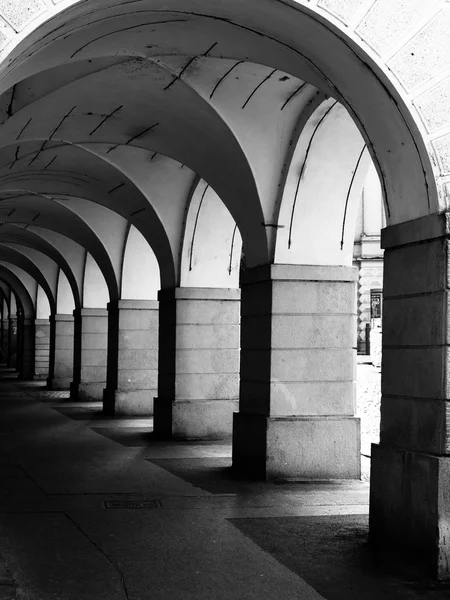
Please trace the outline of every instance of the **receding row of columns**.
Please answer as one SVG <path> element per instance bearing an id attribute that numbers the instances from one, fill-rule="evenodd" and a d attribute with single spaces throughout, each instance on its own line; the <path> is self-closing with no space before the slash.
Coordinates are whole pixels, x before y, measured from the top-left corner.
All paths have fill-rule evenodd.
<path id="1" fill-rule="evenodd" d="M 211 440 L 233 437 L 233 462 L 239 469 L 257 477 L 356 478 L 360 475 L 360 444 L 359 421 L 355 416 L 356 328 L 356 272 L 352 267 L 272 265 L 243 271 L 240 289 L 198 288 L 178 288 L 159 291 L 158 301 L 124 300 L 109 304 L 107 308 L 83 308 L 70 315 L 56 314 L 47 321 L 40 319 L 33 322 L 33 376 L 38 379 L 47 378 L 48 389 L 70 390 L 72 400 L 103 401 L 105 414 L 154 416 L 154 435 L 163 438 Z M 16 361 L 17 336 L 10 332 L 18 330 L 23 348 L 29 348 L 30 332 L 25 325 L 17 327 L 9 316 L 2 324 L 3 351 L 8 354 L 8 364 Z"/>
<path id="2" fill-rule="evenodd" d="M 243 271 L 240 290 L 181 288 L 160 291 L 159 304 L 128 300 L 109 306 L 108 311 L 86 310 L 70 315 L 55 315 L 48 324 L 5 313 L 0 330 L 2 347 L 9 365 L 15 362 L 24 377 L 31 370 L 42 378 L 48 356 L 49 386 L 72 389 L 76 397 L 103 397 L 105 412 L 123 414 L 151 414 L 154 404 L 154 429 L 157 436 L 184 439 L 214 439 L 233 435 L 233 467 L 253 477 L 311 479 L 358 478 L 360 473 L 360 443 L 359 420 L 355 416 L 356 344 L 356 271 L 346 267 L 273 265 Z M 380 443 L 372 447 L 370 530 L 372 540 L 382 543 L 389 539 L 423 555 L 440 578 L 450 577 L 449 486 L 450 478 L 449 359 L 450 221 L 445 213 L 387 228 L 383 234 L 385 257 L 382 391 Z"/>

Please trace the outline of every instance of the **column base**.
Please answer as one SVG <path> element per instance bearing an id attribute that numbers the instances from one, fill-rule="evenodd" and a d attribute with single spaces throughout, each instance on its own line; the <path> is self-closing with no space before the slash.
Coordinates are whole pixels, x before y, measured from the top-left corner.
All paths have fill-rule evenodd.
<path id="1" fill-rule="evenodd" d="M 238 400 L 180 400 L 174 401 L 166 398 L 158 397 L 154 399 L 154 432 L 157 437 L 168 439 L 193 440 L 216 440 L 229 439 L 232 434 L 232 416 L 238 405 Z"/>
<path id="2" fill-rule="evenodd" d="M 147 417 L 153 415 L 153 408 L 154 400 L 157 390 L 111 390 L 104 388 L 103 395 L 104 409 L 106 413 L 121 416 L 136 416 Z"/>
<path id="3" fill-rule="evenodd" d="M 71 378 L 67 377 L 53 377 L 51 378 L 47 378 L 47 390 L 60 390 L 62 391 L 69 390 L 71 385 Z"/>
<path id="4" fill-rule="evenodd" d="M 81 382 L 77 383 L 72 381 L 70 384 L 70 398 L 75 401 L 103 401 L 103 391 L 106 385 L 106 382 Z"/>
<path id="5" fill-rule="evenodd" d="M 442 457 L 414 452 L 391 446 L 373 444 L 371 455 L 370 513 L 370 542 L 380 547 L 396 545 L 403 551 L 423 560 L 423 564 L 429 568 L 430 576 L 443 580 L 450 579 L 450 457 Z"/>
<path id="6" fill-rule="evenodd" d="M 48 380 L 47 376 L 45 374 L 41 374 L 35 373 L 32 377 L 31 379 L 35 381 L 43 381 Z"/>
<path id="7" fill-rule="evenodd" d="M 294 479 L 299 480 L 360 479 L 361 474 L 360 457 L 360 419 L 355 417 L 315 417 L 311 416 L 297 417 L 268 417 L 240 412 L 233 415 L 233 469 L 249 478 L 258 479 Z"/>

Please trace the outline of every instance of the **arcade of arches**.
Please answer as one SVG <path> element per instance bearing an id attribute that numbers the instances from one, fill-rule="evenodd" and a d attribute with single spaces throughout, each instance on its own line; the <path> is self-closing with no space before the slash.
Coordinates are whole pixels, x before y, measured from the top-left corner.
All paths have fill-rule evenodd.
<path id="1" fill-rule="evenodd" d="M 381 185 L 387 225 L 381 238 L 385 249 L 381 440 L 372 450 L 370 525 L 373 540 L 394 540 L 424 551 L 441 578 L 449 577 L 450 521 L 448 270 L 450 163 L 450 56 L 448 39 L 449 1 L 345 0 L 19 0 L 0 3 L 0 239 L 1 343 L 5 360 L 25 379 L 46 379 L 49 389 L 70 389 L 72 400 L 102 400 L 105 414 L 154 416 L 154 432 L 160 438 L 213 440 L 233 437 L 233 469 L 257 478 L 356 479 L 360 476 L 359 422 L 355 415 L 356 327 L 356 270 L 352 266 L 354 237 L 361 194 Z"/>

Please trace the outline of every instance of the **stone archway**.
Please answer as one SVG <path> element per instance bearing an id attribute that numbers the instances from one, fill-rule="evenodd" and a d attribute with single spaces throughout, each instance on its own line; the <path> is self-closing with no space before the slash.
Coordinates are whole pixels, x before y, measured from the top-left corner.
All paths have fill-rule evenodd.
<path id="1" fill-rule="evenodd" d="M 381 444 L 375 454 L 372 491 L 372 536 L 389 536 L 429 550 L 440 576 L 448 576 L 447 505 L 441 503 L 448 468 L 447 427 L 447 339 L 443 334 L 447 320 L 447 247 L 449 234 L 446 216 L 450 170 L 448 134 L 448 4 L 441 1 L 399 8 L 382 0 L 359 3 L 325 0 L 313 2 L 234 0 L 218 5 L 200 0 L 142 0 L 131 3 L 92 1 L 88 3 L 64 2 L 46 12 L 38 3 L 29 5 L 36 22 L 25 22 L 20 14 L 6 13 L 11 43 L 5 47 L 2 69 L 3 150 L 9 157 L 3 172 L 23 169 L 20 145 L 24 145 L 37 169 L 47 170 L 52 159 L 40 162 L 49 141 L 66 146 L 85 148 L 126 176 L 142 192 L 142 174 L 155 156 L 162 156 L 189 168 L 189 180 L 198 175 L 219 194 L 241 231 L 249 272 L 247 284 L 264 284 L 269 335 L 261 343 L 270 368 L 273 360 L 274 289 L 295 280 L 302 289 L 317 281 L 350 284 L 353 276 L 342 268 L 337 274 L 324 262 L 298 263 L 294 273 L 274 263 L 278 224 L 273 219 L 282 166 L 302 109 L 299 93 L 306 83 L 312 96 L 332 97 L 347 109 L 364 140 L 382 182 L 388 225 L 383 238 L 386 251 L 385 286 L 385 346 L 383 364 L 383 406 Z M 168 272 L 168 294 L 175 280 L 184 201 L 167 202 L 163 193 L 146 197 L 158 218 L 156 256 L 162 256 L 161 273 Z M 267 415 L 251 396 L 248 406 L 260 416 L 261 432 L 271 417 L 275 421 L 287 415 Z M 439 490 L 426 505 L 417 500 L 425 489 Z M 93 103 L 88 91 L 102 88 L 103 92 Z M 346 447 L 347 429 L 338 439 L 340 451 Z M 131 220 L 145 205 L 121 215 Z M 145 99 L 136 92 L 150 80 Z M 94 220 L 92 210 L 82 213 L 86 221 Z M 111 58 L 119 44 L 123 56 Z M 380 491 L 387 480 L 390 497 Z M 422 319 L 426 324 L 416 332 L 415 324 Z M 155 121 L 146 119 L 148 104 Z M 112 242 L 108 250 L 114 254 L 119 248 Z M 43 72 L 51 72 L 52 88 Z"/>

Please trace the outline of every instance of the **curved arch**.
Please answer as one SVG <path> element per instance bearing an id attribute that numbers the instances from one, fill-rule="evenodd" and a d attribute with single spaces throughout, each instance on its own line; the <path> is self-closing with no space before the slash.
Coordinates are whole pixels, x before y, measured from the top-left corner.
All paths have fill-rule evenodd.
<path id="1" fill-rule="evenodd" d="M 102 272 L 92 255 L 88 253 L 86 257 L 85 270 L 83 288 L 83 308 L 106 308 L 109 301 L 112 301 L 110 297 L 108 287 Z"/>
<path id="2" fill-rule="evenodd" d="M 8 262 L 18 267 L 30 275 L 42 287 L 46 294 L 53 312 L 55 308 L 55 298 L 51 288 L 47 280 L 37 266 L 28 258 L 19 252 L 0 243 L 1 251 L 1 260 L 4 262 Z"/>
<path id="3" fill-rule="evenodd" d="M 109 254 L 104 244 L 95 231 L 89 224 L 88 220 L 83 211 L 84 206 L 80 206 L 78 212 L 85 217 L 84 219 L 72 209 L 73 203 L 69 206 L 63 206 L 60 202 L 42 196 L 38 194 L 26 194 L 17 198 L 6 197 L 0 203 L 2 223 L 10 223 L 30 225 L 34 225 L 55 231 L 62 234 L 88 249 L 95 257 L 101 268 L 107 282 L 111 298 L 118 298 L 118 291 L 116 273 Z"/>
<path id="4" fill-rule="evenodd" d="M 60 270 L 59 273 L 57 285 L 56 304 L 56 312 L 59 314 L 63 314 L 72 315 L 74 310 L 81 308 L 81 304 L 77 305 L 74 299 L 73 291 L 64 271 Z"/>
<path id="5" fill-rule="evenodd" d="M 37 289 L 36 308 L 36 319 L 44 319 L 48 320 L 50 317 L 52 312 L 48 298 L 42 287 L 39 284 Z"/>
<path id="6" fill-rule="evenodd" d="M 3 225 L 1 232 L 1 240 L 5 242 L 25 246 L 28 248 L 35 249 L 52 259 L 64 272 L 70 283 L 74 297 L 76 306 L 80 307 L 80 291 L 74 274 L 71 266 L 64 255 L 54 246 L 49 242 L 38 235 L 34 231 L 13 225 Z"/>
<path id="7" fill-rule="evenodd" d="M 12 272 L 6 267 L 0 264 L 0 279 L 8 285 L 16 294 L 19 299 L 23 309 L 25 318 L 30 319 L 35 319 L 35 309 L 33 301 L 27 289 L 17 275 Z"/>
<path id="8" fill-rule="evenodd" d="M 224 204 L 210 186 L 205 181 L 199 180 L 193 189 L 187 213 L 182 243 L 180 274 L 180 287 L 239 288 L 239 274 L 242 246 L 242 240 L 238 227 Z"/>
<path id="9" fill-rule="evenodd" d="M 444 206 L 439 204 L 433 169 L 420 122 L 414 115 L 410 100 L 388 73 L 387 65 L 361 42 L 351 28 L 345 32 L 338 20 L 330 16 L 330 11 L 323 7 L 306 5 L 306 1 L 288 2 L 265 1 L 256 5 L 252 0 L 237 3 L 233 1 L 219 7 L 200 2 L 183 3 L 171 2 L 169 12 L 189 16 L 189 21 L 214 20 L 221 26 L 232 28 L 234 33 L 245 31 L 260 38 L 260 45 L 272 46 L 273 65 L 282 49 L 298 70 L 305 69 L 305 64 L 326 84 L 332 87 L 334 93 L 352 113 L 365 137 L 382 179 L 387 197 L 392 200 L 391 223 L 398 222 L 437 211 Z M 64 21 L 63 13 L 39 33 L 46 33 L 45 47 L 40 53 L 37 33 L 28 41 L 34 45 L 33 53 L 36 60 L 42 59 L 42 53 L 48 50 L 53 28 L 57 33 L 52 35 L 64 37 L 69 50 L 72 42 L 76 45 L 75 28 L 80 33 L 88 13 L 97 10 L 100 19 L 100 9 L 91 4 L 89 9 L 85 3 L 76 5 L 65 14 L 73 21 L 74 33 Z M 27 52 L 24 46 L 11 53 L 11 67 L 19 68 L 20 60 L 16 59 L 21 53 L 25 59 Z M 193 56 L 202 54 L 185 48 L 177 50 L 181 54 Z M 153 4 L 148 0 L 139 4 L 149 12 Z M 222 51 L 222 55 L 228 55 L 223 49 L 211 50 L 211 56 Z M 371 107 L 376 100 L 379 110 L 372 112 Z M 86 52 L 80 54 L 76 48 L 78 58 L 86 57 Z M 89 34 L 94 37 L 92 26 Z M 262 56 L 260 62 L 267 63 Z"/>
<path id="10" fill-rule="evenodd" d="M 156 300 L 158 292 L 161 287 L 161 280 L 159 266 L 154 253 L 145 239 L 135 227 L 131 226 L 128 232 L 127 239 L 124 251 L 123 262 L 121 288 L 121 299 L 142 300 Z"/>
<path id="11" fill-rule="evenodd" d="M 297 143 L 293 147 L 293 151 L 281 195 L 282 200 L 279 211 L 275 257 L 275 262 L 281 264 L 294 264 L 351 265 L 353 257 L 353 240 L 359 203 L 366 174 L 371 162 L 367 147 L 347 111 L 332 98 L 323 102 L 312 114 L 301 130 Z"/>

